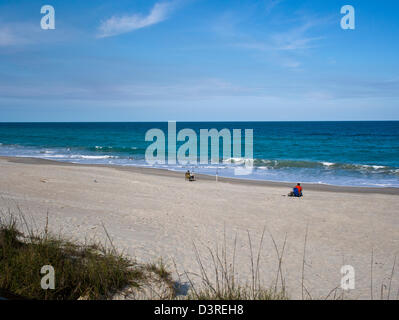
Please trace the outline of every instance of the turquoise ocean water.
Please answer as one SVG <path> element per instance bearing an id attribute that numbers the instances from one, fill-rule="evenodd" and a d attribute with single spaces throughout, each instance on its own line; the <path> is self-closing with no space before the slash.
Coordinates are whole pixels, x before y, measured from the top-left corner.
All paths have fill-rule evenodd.
<path id="1" fill-rule="evenodd" d="M 183 170 L 190 169 L 196 172 L 214 175 L 217 169 L 219 176 L 277 181 L 322 183 L 336 185 L 379 187 L 399 187 L 399 121 L 390 121 L 378 122 L 373 122 L 191 122 L 177 122 L 177 131 L 186 128 L 193 129 L 199 135 L 199 129 L 253 129 L 253 140 L 254 170 L 248 176 L 234 176 L 234 168 L 243 165 L 242 159 L 234 159 L 232 163 L 221 162 L 213 165 L 153 165 L 157 167 L 172 170 Z M 145 134 L 149 129 L 156 128 L 162 129 L 167 136 L 167 123 L 138 123 L 0 123 L 0 156 L 36 157 L 67 162 L 95 164 L 110 164 L 128 166 L 150 166 L 144 159 L 145 150 L 152 142 L 145 142 Z"/>

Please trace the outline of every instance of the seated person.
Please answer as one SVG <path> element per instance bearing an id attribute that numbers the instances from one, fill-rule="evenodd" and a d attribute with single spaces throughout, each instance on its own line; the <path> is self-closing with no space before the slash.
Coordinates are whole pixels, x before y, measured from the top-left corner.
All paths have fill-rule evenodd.
<path id="1" fill-rule="evenodd" d="M 191 174 L 189 170 L 185 173 L 185 180 L 189 180 L 191 176 Z"/>
<path id="2" fill-rule="evenodd" d="M 297 197 L 301 197 L 303 196 L 302 191 L 303 190 L 300 184 L 301 183 L 297 183 L 297 184 L 293 189 L 293 191 L 289 193 L 289 196 Z"/>
<path id="3" fill-rule="evenodd" d="M 195 177 L 194 174 L 190 173 L 189 181 L 195 181 Z"/>

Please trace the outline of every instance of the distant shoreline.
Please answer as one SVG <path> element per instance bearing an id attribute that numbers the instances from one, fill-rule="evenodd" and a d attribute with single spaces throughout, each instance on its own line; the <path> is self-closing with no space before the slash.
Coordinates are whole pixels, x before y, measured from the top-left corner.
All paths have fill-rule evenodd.
<path id="1" fill-rule="evenodd" d="M 399 119 L 395 120 L 225 120 L 221 121 L 213 120 L 177 120 L 178 123 L 233 123 L 231 122 L 238 123 L 276 123 L 299 122 L 399 122 Z M 76 123 L 82 124 L 83 123 L 142 123 L 167 123 L 169 120 L 160 120 L 158 121 L 32 121 L 0 121 L 0 124 L 44 124 L 42 123 L 51 124 L 51 123 L 58 124 L 63 123 L 67 124 Z"/>
<path id="2" fill-rule="evenodd" d="M 104 167 L 113 168 L 120 171 L 127 171 L 153 175 L 173 177 L 180 179 L 183 179 L 183 173 L 160 168 L 151 168 L 136 166 L 124 166 L 104 164 L 80 164 L 30 157 L 18 157 L 0 156 L 0 158 L 14 163 L 45 165 L 72 166 L 85 167 Z M 389 187 L 373 187 L 343 186 L 339 186 L 323 184 L 301 183 L 305 191 L 310 190 L 329 192 L 352 193 L 382 194 L 399 195 L 399 188 Z M 255 180 L 240 178 L 222 177 L 218 175 L 218 182 L 225 183 L 242 184 L 246 185 L 272 187 L 288 188 L 285 194 L 294 186 L 293 183 L 262 180 Z M 216 177 L 214 175 L 196 174 L 199 180 L 215 181 Z"/>

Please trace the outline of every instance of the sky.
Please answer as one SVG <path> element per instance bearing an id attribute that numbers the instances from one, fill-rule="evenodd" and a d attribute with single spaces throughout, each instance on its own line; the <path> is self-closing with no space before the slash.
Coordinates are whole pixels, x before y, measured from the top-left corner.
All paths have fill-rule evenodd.
<path id="1" fill-rule="evenodd" d="M 39 121 L 241 121 L 399 120 L 399 0 L 348 0 L 344 1 L 328 0 L 260 0 L 256 1 L 232 0 L 129 0 L 107 1 L 94 0 L 44 1 L 30 0 L 8 1 L 0 0 L 0 122 Z M 345 5 L 352 5 L 355 10 L 355 29 L 341 29 L 341 7 Z M 43 5 L 52 5 L 55 11 L 55 30 L 42 30 L 41 25 Z"/>

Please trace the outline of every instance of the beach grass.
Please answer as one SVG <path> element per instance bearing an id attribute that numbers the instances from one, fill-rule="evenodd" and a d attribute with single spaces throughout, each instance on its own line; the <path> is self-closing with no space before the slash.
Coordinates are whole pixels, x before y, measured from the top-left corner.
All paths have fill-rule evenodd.
<path id="1" fill-rule="evenodd" d="M 19 219 L 15 216 L 10 215 L 6 217 L 2 215 L 0 222 L 0 295 L 13 298 L 46 300 L 109 299 L 125 288 L 140 289 L 143 284 L 153 281 L 164 282 L 169 289 L 173 287 L 170 274 L 162 263 L 140 264 L 116 252 L 115 248 L 108 248 L 98 243 L 82 244 L 53 235 L 48 232 L 46 227 L 43 233 L 35 233 L 30 229 L 27 235 L 19 231 L 18 224 Z M 42 278 L 46 275 L 40 272 L 44 265 L 49 265 L 53 267 L 55 272 L 55 288 L 44 290 L 41 285 Z"/>
<path id="2" fill-rule="evenodd" d="M 254 245 L 248 230 L 248 243 L 250 251 L 250 258 L 248 265 L 250 269 L 251 280 L 243 284 L 239 280 L 236 270 L 236 257 L 237 237 L 235 237 L 232 252 L 227 252 L 226 235 L 224 232 L 223 242 L 221 248 L 217 247 L 213 249 L 207 246 L 206 249 L 208 253 L 207 257 L 201 256 L 195 242 L 193 245 L 195 252 L 197 263 L 199 267 L 200 273 L 184 272 L 190 283 L 190 288 L 187 298 L 194 300 L 288 300 L 289 298 L 286 291 L 285 282 L 281 267 L 285 246 L 285 242 L 281 252 L 275 247 L 277 255 L 278 269 L 275 282 L 267 286 L 261 281 L 260 272 L 261 265 L 260 259 L 265 233 L 265 229 L 263 230 L 257 252 L 254 251 Z M 211 261 L 211 273 L 207 269 L 204 265 L 204 260 Z M 195 277 L 200 279 L 200 284 L 192 279 Z"/>

